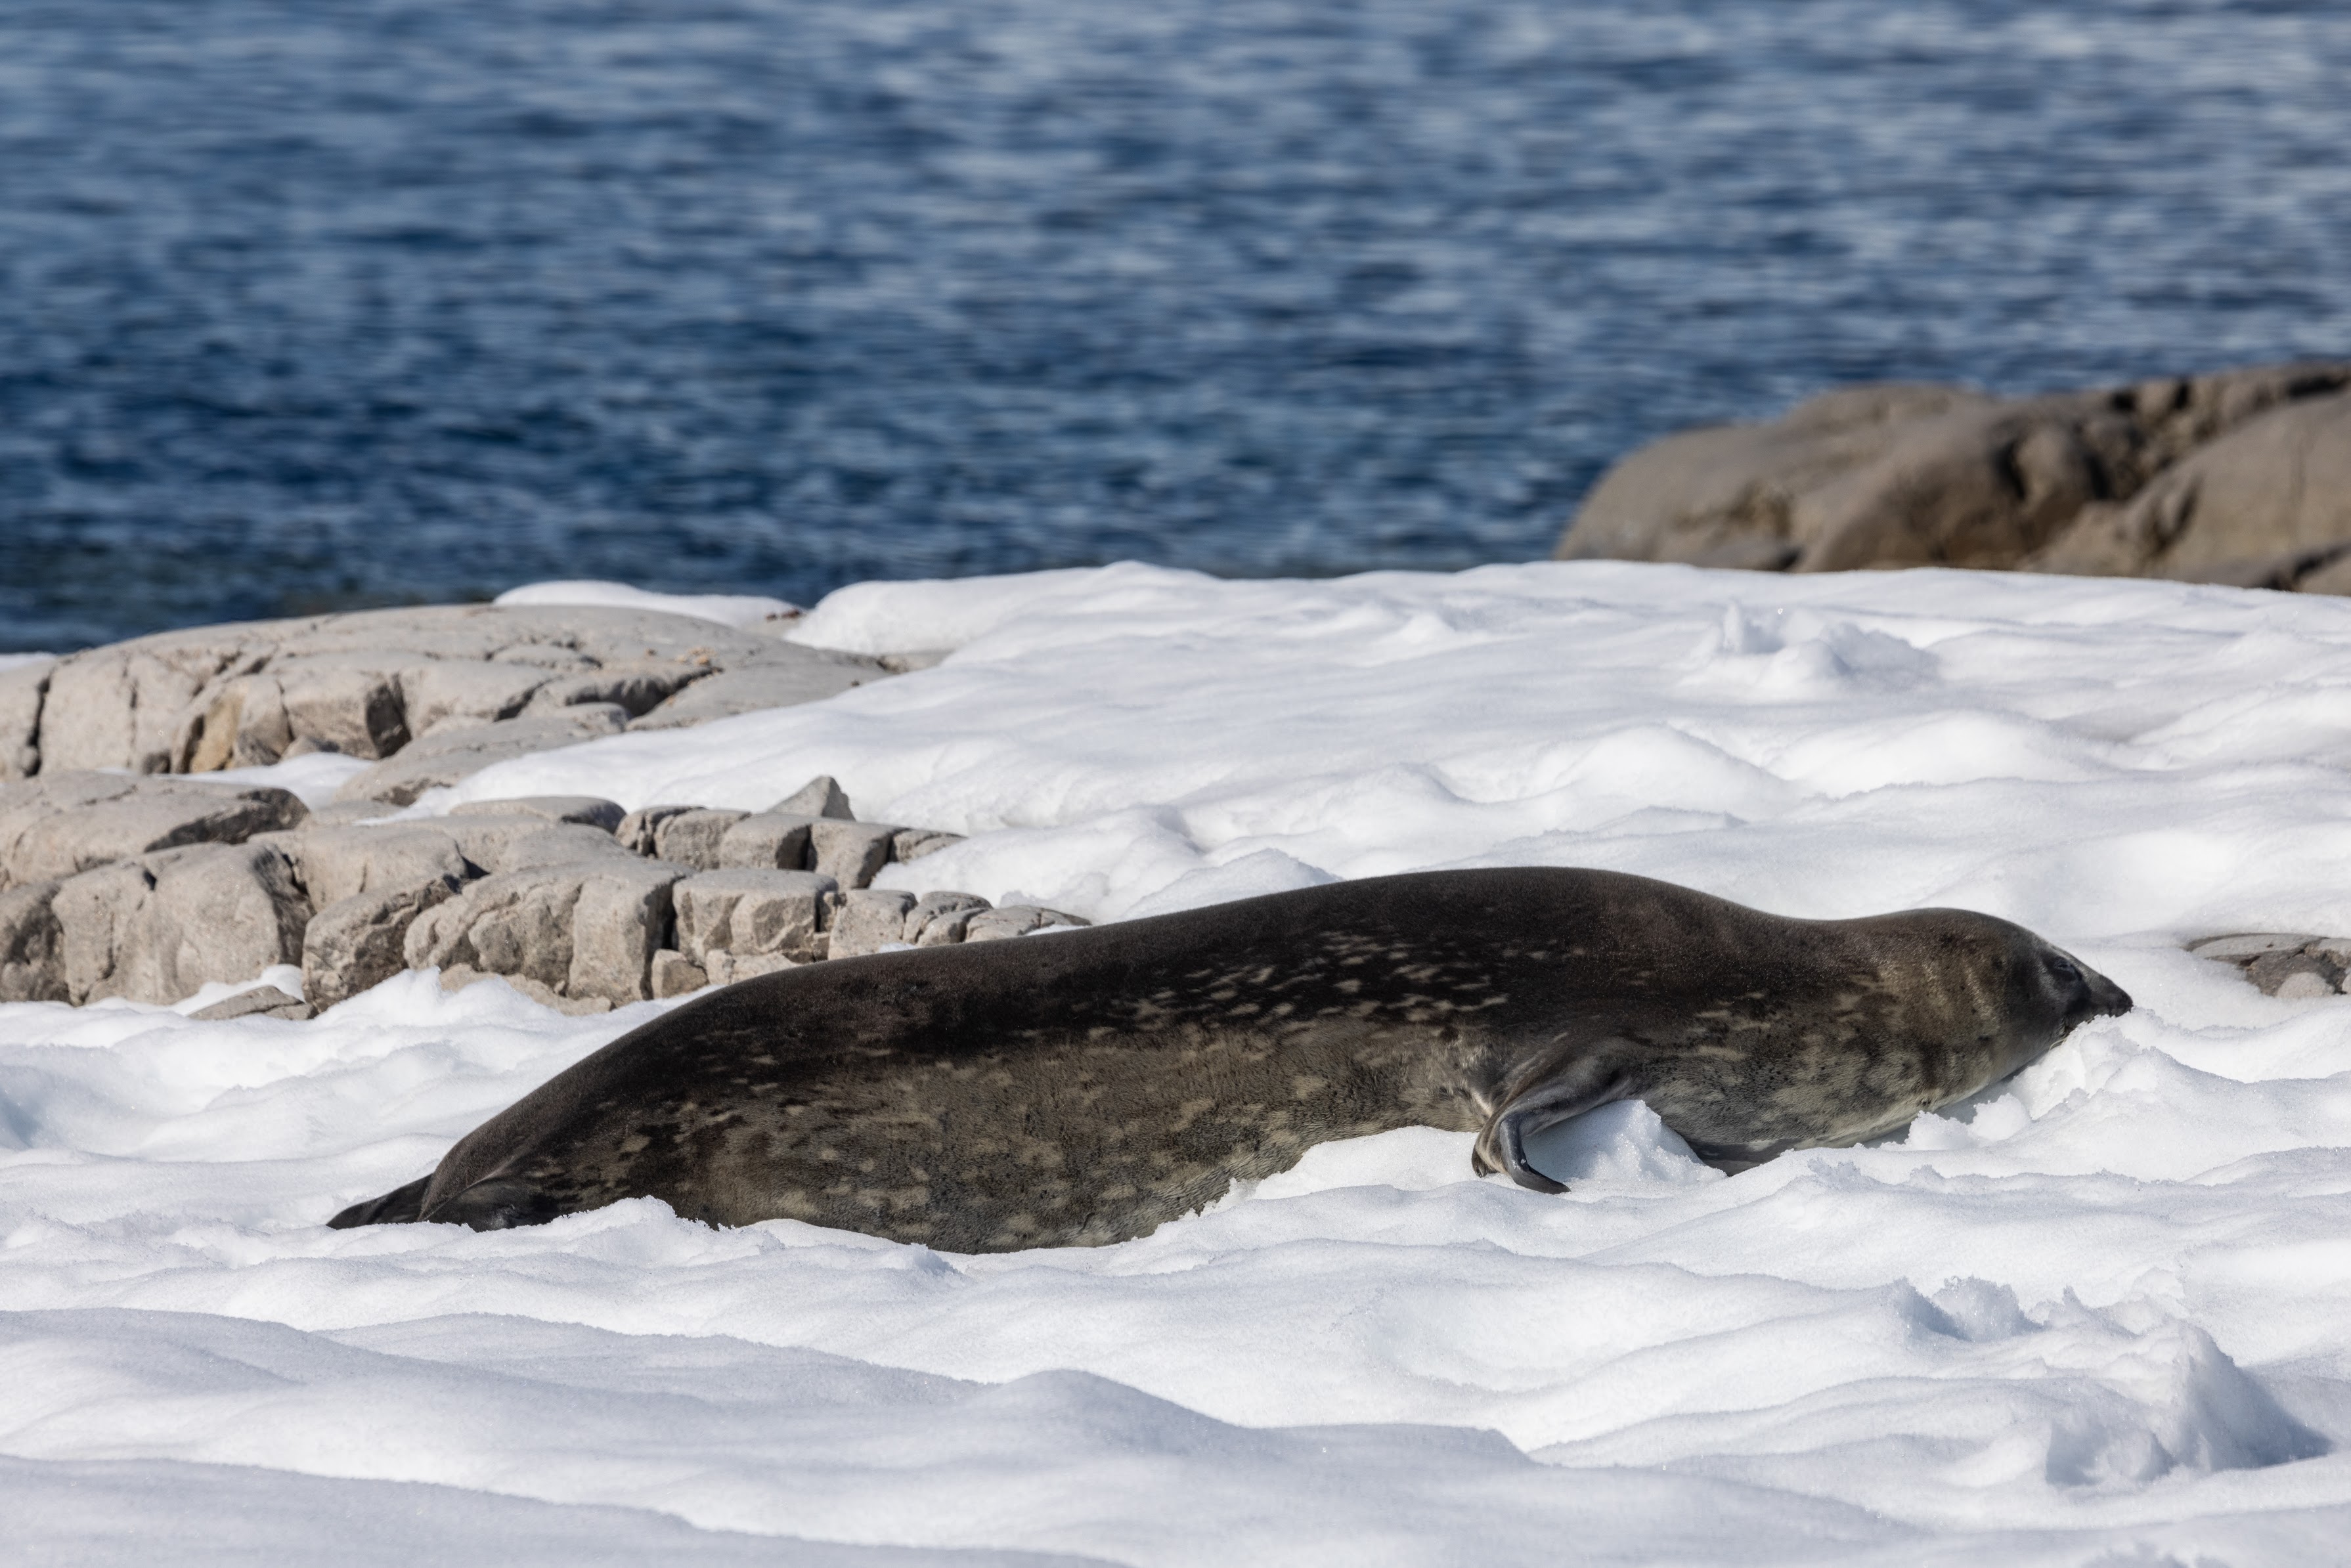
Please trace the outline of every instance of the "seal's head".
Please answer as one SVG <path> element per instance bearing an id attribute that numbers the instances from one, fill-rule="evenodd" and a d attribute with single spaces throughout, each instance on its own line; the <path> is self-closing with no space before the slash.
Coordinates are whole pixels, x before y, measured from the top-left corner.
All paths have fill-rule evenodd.
<path id="1" fill-rule="evenodd" d="M 2070 1035 L 2073 1030 L 2093 1018 L 2127 1014 L 2136 1004 L 2119 986 L 2064 951 L 2018 927 L 2010 927 L 2014 933 L 2010 956 L 2005 1012 L 2011 1056 L 1998 1076 L 2017 1071 Z"/>

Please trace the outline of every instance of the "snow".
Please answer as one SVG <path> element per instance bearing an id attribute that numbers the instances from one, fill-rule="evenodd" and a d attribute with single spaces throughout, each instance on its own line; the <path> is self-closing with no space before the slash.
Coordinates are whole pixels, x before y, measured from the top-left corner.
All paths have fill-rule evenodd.
<path id="1" fill-rule="evenodd" d="M 651 591 L 622 583 L 590 580 L 575 580 L 528 584 L 500 593 L 492 602 L 504 606 L 586 606 L 655 611 L 722 623 L 737 629 L 762 630 L 771 621 L 789 620 L 801 613 L 797 606 L 771 597 L 747 595 L 678 595 Z"/>
<path id="2" fill-rule="evenodd" d="M 1119 917 L 1430 865 L 1616 866 L 1805 916 L 1958 904 L 2021 920 L 2116 978 L 2140 1006 L 2087 1026 L 2016 1079 L 1874 1148 L 1803 1151 L 1724 1178 L 1636 1104 L 1546 1134 L 1535 1158 L 1573 1187 L 1556 1197 L 1469 1176 L 1468 1137 L 1420 1128 L 1328 1146 L 1208 1211 L 1120 1247 L 960 1258 L 788 1222 L 714 1231 L 644 1198 L 529 1230 L 323 1229 L 335 1209 L 423 1173 L 457 1135 L 666 1003 L 567 1019 L 489 982 L 454 995 L 405 975 L 303 1024 L 127 1005 L 0 1007 L 0 1480 L 13 1542 L 37 1561 L 806 1562 L 2042 1563 L 2325 1561 L 2351 1529 L 2351 998 L 2280 1001 L 2178 944 L 2225 930 L 2351 931 L 2351 602 L 2193 586 L 1935 572 L 1787 578 L 1583 562 L 1311 582 L 1229 582 L 1142 567 L 843 590 L 795 623 L 795 639 L 872 650 L 955 649 L 944 664 L 806 706 L 588 743 L 478 774 L 450 800 L 555 792 L 756 808 L 829 771 L 868 816 L 974 834 L 885 878 Z"/>

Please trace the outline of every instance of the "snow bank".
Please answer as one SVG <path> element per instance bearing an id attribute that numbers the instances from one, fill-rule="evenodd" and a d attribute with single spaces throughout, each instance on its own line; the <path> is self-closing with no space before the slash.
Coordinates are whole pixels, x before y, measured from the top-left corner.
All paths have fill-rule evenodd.
<path id="1" fill-rule="evenodd" d="M 76 1561 L 199 1552 L 489 1563 L 730 1561 L 783 1548 L 789 1562 L 1451 1563 L 1907 1563 L 2325 1560 L 2351 1532 L 2351 998 L 2283 1002 L 2177 949 L 2179 937 L 2235 928 L 2351 929 L 2351 603 L 2194 587 L 1927 572 L 1793 580 L 1608 564 L 1232 584 L 1145 568 L 846 590 L 800 622 L 845 646 L 956 649 L 942 665 L 809 706 L 528 758 L 467 781 L 460 798 L 557 791 L 749 806 L 831 771 L 867 813 L 976 834 L 890 876 L 1115 916 L 1410 867 L 1516 862 L 1621 866 L 1803 915 L 1956 903 L 2022 919 L 2115 976 L 2142 1006 L 2088 1026 L 2017 1079 L 1875 1148 L 1800 1153 L 1725 1179 L 1639 1105 L 1548 1134 L 1534 1156 L 1573 1187 L 1554 1197 L 1468 1176 L 1468 1138 L 1419 1128 L 1323 1148 L 1205 1214 L 1115 1248 L 964 1259 L 786 1222 L 715 1232 L 643 1199 L 517 1232 L 321 1228 L 334 1209 L 421 1173 L 476 1122 L 667 1003 L 570 1019 L 487 982 L 454 996 L 406 975 L 302 1025 L 128 1006 L 0 1008 L 0 1472 L 16 1538 Z"/>
<path id="2" fill-rule="evenodd" d="M 654 611 L 715 622 L 740 629 L 759 630 L 768 622 L 799 616 L 799 607 L 771 597 L 746 595 L 682 595 L 655 592 L 622 583 L 591 580 L 544 581 L 521 586 L 499 594 L 492 602 L 503 606 L 592 606 Z"/>

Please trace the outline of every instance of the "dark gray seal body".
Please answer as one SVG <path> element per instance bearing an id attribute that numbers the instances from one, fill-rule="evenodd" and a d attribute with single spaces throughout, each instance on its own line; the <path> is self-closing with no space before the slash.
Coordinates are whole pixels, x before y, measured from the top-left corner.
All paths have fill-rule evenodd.
<path id="1" fill-rule="evenodd" d="M 1596 870 L 1494 869 L 1354 881 L 1050 936 L 874 955 L 789 969 L 734 986 L 674 1010 L 584 1059 L 460 1141 L 430 1176 L 335 1217 L 335 1226 L 420 1219 L 498 1228 L 651 1194 L 687 1217 L 731 1226 L 785 1217 L 965 1251 L 1109 1242 L 1139 1235 L 1218 1198 L 1234 1182 L 1285 1170 L 1312 1144 L 1416 1124 L 1479 1133 L 1477 1165 L 1545 1191 L 1561 1189 L 1526 1163 L 1525 1137 L 1604 1103 L 1640 1098 L 1708 1161 L 1736 1169 L 1798 1146 L 1848 1144 L 1886 1133 L 2014 1072 L 2089 1018 L 2129 1009 L 2122 990 L 2021 927 L 1981 915 L 1934 909 L 1832 923 L 1782 918 L 1660 882 Z"/>

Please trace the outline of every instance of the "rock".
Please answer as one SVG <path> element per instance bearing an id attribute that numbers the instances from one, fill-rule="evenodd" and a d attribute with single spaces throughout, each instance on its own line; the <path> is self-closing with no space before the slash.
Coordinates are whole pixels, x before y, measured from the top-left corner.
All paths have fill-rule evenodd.
<path id="1" fill-rule="evenodd" d="M 452 835 L 432 821 L 405 821 L 379 826 L 332 827 L 291 835 L 284 846 L 293 857 L 308 896 L 321 910 L 363 894 L 418 888 L 442 883 L 453 888 L 482 873 L 482 863 L 470 860 Z"/>
<path id="2" fill-rule="evenodd" d="M 251 1017 L 266 1017 L 293 1021 L 304 1021 L 315 1017 L 318 1009 L 308 1002 L 272 986 L 261 986 L 239 993 L 187 1015 L 193 1019 L 206 1021 L 225 1021 Z"/>
<path id="3" fill-rule="evenodd" d="M 549 822 L 542 817 L 482 814 L 451 816 L 415 825 L 447 836 L 474 867 L 493 873 L 574 862 L 609 859 L 625 862 L 636 859 L 610 834 L 586 824 Z"/>
<path id="4" fill-rule="evenodd" d="M 2265 495 L 2267 501 L 2231 500 L 2231 516 L 2271 517 L 2231 544 L 2232 522 L 2206 530 L 2206 540 L 2176 558 L 2179 576 L 2351 538 L 2336 503 L 2322 500 L 2285 517 L 2277 509 L 2297 467 L 2333 474 L 2351 462 L 2350 449 L 2351 427 L 2314 405 L 2351 384 L 2351 363 L 2257 368 L 2105 391 L 2007 400 L 1948 387 L 1859 386 L 1813 398 L 1771 424 L 1704 428 L 1671 436 L 1623 458 L 1593 490 L 1554 552 L 1562 559 L 1611 558 L 1798 570 L 1930 564 L 2092 571 L 2161 571 L 2164 562 L 2140 546 L 2167 533 L 2198 461 L 2230 476 L 2231 497 Z"/>
<path id="5" fill-rule="evenodd" d="M 585 883 L 576 909 L 573 959 L 566 991 L 572 998 L 604 998 L 617 1004 L 647 998 L 651 995 L 650 968 L 653 954 L 667 944 L 673 920 L 672 889 L 684 878 L 680 867 L 632 860 L 612 865 L 600 863 L 596 874 Z"/>
<path id="6" fill-rule="evenodd" d="M 819 776 L 768 810 L 773 813 L 852 821 L 854 814 L 848 798 L 832 776 Z"/>
<path id="7" fill-rule="evenodd" d="M 872 953 L 904 944 L 904 919 L 916 902 L 913 894 L 893 890 L 862 888 L 847 892 L 831 919 L 827 956 L 834 959 Z"/>
<path id="8" fill-rule="evenodd" d="M 2192 956 L 2220 961 L 2247 961 L 2268 953 L 2296 950 L 2320 938 L 2309 934 L 2237 934 L 2200 939 L 2189 945 L 2187 949 Z"/>
<path id="9" fill-rule="evenodd" d="M 909 862 L 963 841 L 964 835 L 935 830 L 914 828 L 901 828 L 893 835 L 891 859 L 900 863 Z"/>
<path id="10" fill-rule="evenodd" d="M 585 862 L 534 866 L 491 874 L 417 918 L 405 936 L 402 956 L 408 967 L 464 966 L 480 972 L 532 980 L 555 995 L 631 1002 L 650 995 L 650 968 L 653 954 L 666 945 L 671 915 L 670 888 L 685 874 L 680 868 L 619 855 Z"/>
<path id="11" fill-rule="evenodd" d="M 2273 987 L 2264 988 L 2271 994 L 2282 999 L 2311 999 L 2337 994 L 2339 985 L 2330 982 L 2322 971 L 2313 968 L 2297 968 L 2286 975 Z"/>
<path id="12" fill-rule="evenodd" d="M 301 960 L 306 992 L 322 1007 L 330 1007 L 379 984 L 405 968 L 404 942 L 417 916 L 453 897 L 462 884 L 456 877 L 447 877 L 404 884 L 395 883 L 353 894 L 324 906 L 307 923 L 302 942 Z"/>
<path id="13" fill-rule="evenodd" d="M 830 949 L 822 930 L 829 899 L 838 889 L 831 879 L 806 872 L 769 869 L 736 869 L 709 872 L 678 882 L 673 891 L 678 950 L 697 962 L 716 948 L 739 956 L 782 955 L 800 961 L 824 957 Z"/>
<path id="14" fill-rule="evenodd" d="M 719 849 L 727 831 L 746 819 L 750 813 L 732 810 L 697 809 L 664 815 L 653 826 L 655 855 L 662 860 L 704 871 L 716 871 L 723 864 Z"/>
<path id="15" fill-rule="evenodd" d="M 21 779 L 38 772 L 40 763 L 38 736 L 41 713 L 53 665 L 45 662 L 0 667 L 0 781 Z"/>
<path id="16" fill-rule="evenodd" d="M 624 816 L 614 831 L 616 841 L 631 852 L 643 856 L 652 857 L 657 853 L 657 833 L 660 826 L 666 819 L 701 809 L 684 805 L 656 805 L 639 809 Z"/>
<path id="17" fill-rule="evenodd" d="M 394 755 L 407 740 L 454 721 L 490 724 L 578 705 L 604 706 L 664 726 L 820 696 L 887 674 L 877 661 L 783 644 L 765 636 L 659 612 L 590 607 L 465 605 L 371 612 L 165 632 L 68 656 L 52 667 L 29 746 L 43 768 L 127 768 L 142 773 L 269 764 L 301 748 L 331 748 L 371 758 Z M 694 690 L 722 680 L 731 685 L 690 703 Z M 8 695 L 0 695 L 0 716 L 15 713 Z"/>
<path id="18" fill-rule="evenodd" d="M 839 652 L 770 641 L 771 656 L 744 664 L 687 687 L 632 723 L 632 729 L 656 729 L 694 725 L 737 714 L 820 700 L 891 674 L 876 660 Z"/>
<path id="19" fill-rule="evenodd" d="M 901 830 L 892 826 L 828 819 L 815 819 L 810 821 L 810 862 L 816 873 L 831 878 L 844 889 L 864 888 L 892 856 L 894 838 Z"/>
<path id="20" fill-rule="evenodd" d="M 2345 975 L 2344 964 L 2330 956 L 2315 951 L 2307 944 L 2299 949 L 2262 954 L 2245 966 L 2247 977 L 2260 990 L 2273 996 L 2286 995 L 2285 988 L 2302 977 L 2307 983 L 2294 985 L 2294 995 L 2331 995 L 2339 988 Z"/>
<path id="21" fill-rule="evenodd" d="M 46 881 L 0 890 L 0 1002 L 65 1001 L 71 999 L 64 966 L 62 937 L 52 905 L 59 883 Z"/>
<path id="22" fill-rule="evenodd" d="M 2351 591 L 2351 393 L 2339 392 L 2280 405 L 2236 427 L 2161 473 L 2123 506 L 2110 507 L 2070 531 L 2032 563 L 2036 570 L 2086 575 L 2156 576 L 2256 587 L 2339 592 Z"/>
<path id="23" fill-rule="evenodd" d="M 967 943 L 1016 937 L 1050 926 L 1086 926 L 1091 922 L 1065 913 L 1034 906 L 1008 905 L 973 915 L 967 924 L 964 939 Z"/>
<path id="24" fill-rule="evenodd" d="M 713 951 L 707 956 L 711 984 L 729 985 L 761 975 L 794 967 L 798 961 L 783 955 L 733 955 L 722 949 Z"/>
<path id="25" fill-rule="evenodd" d="M 549 822 L 587 825 L 611 833 L 627 814 L 618 803 L 599 798 L 581 796 L 540 796 L 461 803 L 450 810 L 453 816 L 486 815 L 535 817 Z"/>
<path id="26" fill-rule="evenodd" d="M 58 926 L 69 998 L 78 1005 L 112 996 L 161 1004 L 176 1001 L 209 981 L 239 982 L 273 965 L 298 962 L 310 907 L 296 883 L 293 865 L 274 845 L 198 844 L 111 864 L 61 881 L 51 904 Z"/>
<path id="27" fill-rule="evenodd" d="M 229 786 L 64 770 L 0 787 L 0 885 L 57 879 L 134 856 L 199 842 L 238 843 L 259 833 L 293 827 L 308 814 L 300 800 L 286 790 L 258 786 Z"/>
<path id="28" fill-rule="evenodd" d="M 620 732 L 626 724 L 625 711 L 613 704 L 574 706 L 554 713 L 440 730 L 416 740 L 394 758 L 350 777 L 338 789 L 338 801 L 365 800 L 407 806 L 430 789 L 450 786 L 495 763 Z"/>
<path id="29" fill-rule="evenodd" d="M 923 947 L 957 943 L 965 939 L 969 923 L 974 916 L 991 908 L 988 901 L 976 894 L 944 891 L 925 894 L 915 902 L 904 921 L 902 939 Z"/>
<path id="30" fill-rule="evenodd" d="M 810 861 L 810 831 L 813 817 L 765 811 L 742 818 L 727 830 L 718 844 L 718 863 L 721 867 L 803 869 Z"/>
<path id="31" fill-rule="evenodd" d="M 666 998 L 688 994 L 709 984 L 709 977 L 705 969 L 677 950 L 664 948 L 655 952 L 650 970 L 651 988 L 655 998 Z"/>

